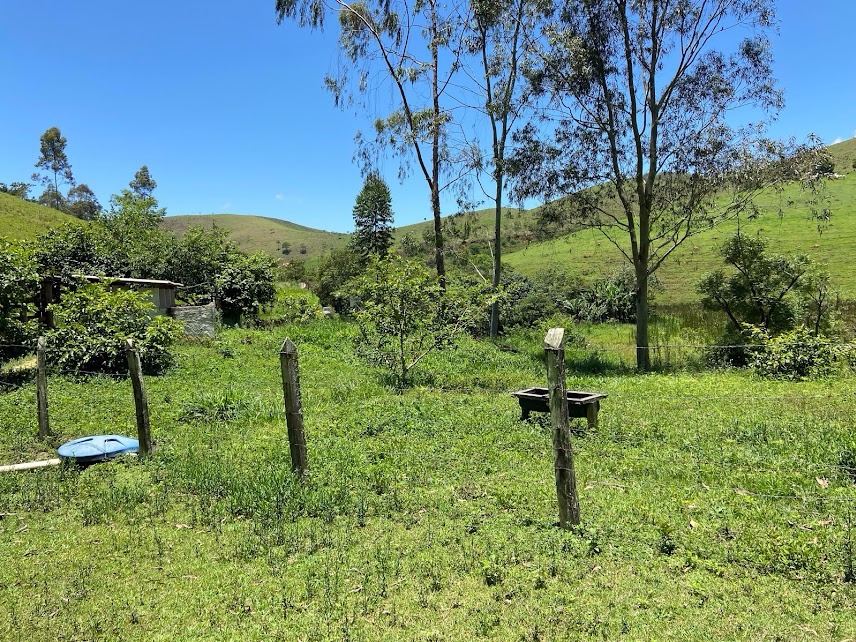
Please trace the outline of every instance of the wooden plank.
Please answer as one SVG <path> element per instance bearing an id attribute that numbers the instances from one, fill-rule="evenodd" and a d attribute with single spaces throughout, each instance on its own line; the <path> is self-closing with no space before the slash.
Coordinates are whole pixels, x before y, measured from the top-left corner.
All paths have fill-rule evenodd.
<path id="1" fill-rule="evenodd" d="M 280 352 L 281 371 L 289 444 L 292 463 L 292 471 L 302 476 L 307 472 L 308 467 L 303 420 L 299 375 L 299 370 L 297 346 L 287 337 L 282 345 Z"/>
<path id="2" fill-rule="evenodd" d="M 547 367 L 547 371 L 554 453 L 554 467 L 560 527 L 566 529 L 580 523 L 580 510 L 576 484 L 566 390 L 564 339 L 564 328 L 551 328 L 544 339 Z"/>
<path id="3" fill-rule="evenodd" d="M 45 439 L 50 435 L 48 409 L 47 383 L 46 368 L 46 344 L 44 336 L 39 336 L 37 343 L 37 400 L 39 435 L 39 439 Z"/>
<path id="4" fill-rule="evenodd" d="M 150 454 L 152 447 L 148 406 L 139 353 L 132 339 L 126 339 L 126 354 L 129 366 L 129 371 L 132 382 L 135 404 L 139 446 L 139 457 L 144 458 Z"/>

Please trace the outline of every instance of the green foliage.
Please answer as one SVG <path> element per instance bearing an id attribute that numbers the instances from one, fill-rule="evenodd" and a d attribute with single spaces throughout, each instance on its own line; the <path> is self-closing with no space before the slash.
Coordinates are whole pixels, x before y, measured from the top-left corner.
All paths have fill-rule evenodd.
<path id="1" fill-rule="evenodd" d="M 215 227 L 209 230 L 194 225 L 179 238 L 170 237 L 175 245 L 167 265 L 167 273 L 174 280 L 187 286 L 179 292 L 184 301 L 191 304 L 203 303 L 213 300 L 215 296 L 217 276 L 230 261 L 232 256 L 240 254 L 233 242 L 227 239 L 227 232 L 221 228 Z"/>
<path id="2" fill-rule="evenodd" d="M 754 345 L 749 351 L 749 365 L 756 374 L 764 377 L 797 380 L 830 375 L 837 361 L 842 354 L 840 349 L 826 338 L 812 333 L 804 325 L 773 337 L 765 329 L 753 326 L 745 326 L 744 333 Z"/>
<path id="3" fill-rule="evenodd" d="M 160 374 L 174 363 L 171 347 L 181 334 L 181 323 L 166 317 L 151 317 L 152 306 L 145 293 L 122 289 L 110 290 L 107 285 L 99 283 L 85 283 L 73 291 L 63 293 L 61 301 L 51 305 L 57 327 L 48 334 L 50 362 L 65 371 L 116 373 L 127 373 L 126 339 L 133 339 L 139 349 L 144 372 L 148 374 Z"/>
<path id="4" fill-rule="evenodd" d="M 0 192 L 9 194 L 9 195 L 14 196 L 23 200 L 27 199 L 31 186 L 28 182 L 13 182 L 7 185 L 6 183 L 0 182 Z"/>
<path id="5" fill-rule="evenodd" d="M 79 219 L 84 220 L 96 220 L 102 210 L 102 207 L 94 193 L 88 185 L 82 183 L 74 186 L 69 190 L 65 205 L 65 211 Z"/>
<path id="6" fill-rule="evenodd" d="M 431 352 L 449 346 L 456 335 L 475 324 L 490 302 L 479 292 L 450 282 L 443 291 L 437 278 L 433 276 L 419 263 L 391 254 L 384 258 L 371 255 L 366 272 L 350 283 L 347 289 L 359 300 L 359 308 L 354 315 L 360 328 L 359 350 L 372 362 L 387 369 L 394 377 L 397 387 L 404 388 L 409 384 L 409 372 Z"/>
<path id="7" fill-rule="evenodd" d="M 269 324 L 281 324 L 306 321 L 322 317 L 322 309 L 317 296 L 307 288 L 285 287 L 277 286 L 274 300 L 263 309 L 260 315 L 260 320 Z"/>
<path id="8" fill-rule="evenodd" d="M 65 151 L 68 140 L 63 136 L 57 127 L 50 127 L 40 138 L 40 155 L 34 167 L 43 170 L 44 174 L 34 174 L 32 179 L 41 181 L 47 188 L 43 196 L 49 200 L 45 204 L 56 209 L 63 209 L 64 202 L 60 189 L 60 183 L 66 183 L 73 186 L 74 180 L 68 158 Z"/>
<path id="9" fill-rule="evenodd" d="M 390 191 L 386 183 L 378 173 L 372 172 L 366 178 L 353 209 L 353 216 L 355 224 L 355 231 L 351 241 L 354 248 L 365 256 L 372 254 L 383 256 L 388 252 L 393 242 L 393 230 L 392 226 L 393 216 Z"/>
<path id="10" fill-rule="evenodd" d="M 280 273 L 283 280 L 293 283 L 301 283 L 307 280 L 308 276 L 308 270 L 307 270 L 305 261 L 296 260 L 292 260 L 280 268 Z"/>
<path id="11" fill-rule="evenodd" d="M 768 239 L 736 234 L 728 238 L 721 248 L 721 254 L 725 262 L 732 266 L 733 272 L 729 276 L 721 269 L 708 274 L 697 284 L 697 291 L 703 296 L 702 304 L 709 309 L 720 309 L 725 312 L 734 329 L 740 330 L 744 324 L 758 325 L 765 331 L 773 334 L 792 328 L 797 320 L 798 304 L 796 294 L 800 286 L 804 285 L 813 262 L 805 255 L 786 256 L 767 252 Z"/>
<path id="12" fill-rule="evenodd" d="M 38 290 L 39 282 L 35 263 L 30 252 L 14 242 L 0 237 L 0 363 L 6 359 L 21 354 L 25 349 L 11 346 L 27 345 L 32 341 L 37 330 L 36 322 L 25 318 L 34 312 L 33 300 Z"/>
<path id="13" fill-rule="evenodd" d="M 591 287 L 584 289 L 565 303 L 566 311 L 572 315 L 576 320 L 594 323 L 601 323 L 611 321 L 626 323 L 634 322 L 636 318 L 636 279 L 633 271 L 628 265 L 605 278 L 595 281 Z M 649 280 L 649 288 L 654 289 L 660 285 L 656 275 L 650 275 Z"/>
<path id="14" fill-rule="evenodd" d="M 317 282 L 315 290 L 322 304 L 333 306 L 340 313 L 347 311 L 349 307 L 347 297 L 342 290 L 346 283 L 361 274 L 364 269 L 364 260 L 362 256 L 348 248 L 343 248 L 332 252 L 320 262 L 318 269 Z"/>
<path id="15" fill-rule="evenodd" d="M 243 316 L 257 316 L 260 308 L 273 300 L 275 295 L 274 278 L 276 265 L 272 258 L 263 252 L 257 252 L 251 255 L 231 254 L 228 261 L 217 274 L 215 281 L 216 295 L 224 317 L 236 320 Z"/>
<path id="16" fill-rule="evenodd" d="M 151 197 L 154 190 L 157 186 L 157 182 L 152 177 L 147 166 L 143 165 L 135 174 L 129 186 L 134 194 L 141 199 L 146 199 Z"/>
<path id="17" fill-rule="evenodd" d="M 532 277 L 524 277 L 507 269 L 501 283 L 505 292 L 505 307 L 501 314 L 504 327 L 533 327 L 544 319 L 562 314 L 571 316 L 578 322 L 600 323 L 613 321 L 620 322 L 631 322 L 635 320 L 635 278 L 631 269 L 624 268 L 587 286 L 564 270 L 543 271 Z M 658 286 L 658 281 L 654 275 L 650 282 L 652 286 Z"/>

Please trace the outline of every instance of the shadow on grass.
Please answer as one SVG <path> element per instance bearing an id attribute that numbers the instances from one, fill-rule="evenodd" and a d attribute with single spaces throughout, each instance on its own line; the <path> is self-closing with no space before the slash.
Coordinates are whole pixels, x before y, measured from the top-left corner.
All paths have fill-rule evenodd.
<path id="1" fill-rule="evenodd" d="M 4 371 L 0 374 L 0 395 L 14 391 L 24 386 L 32 383 L 35 379 L 35 369 L 27 368 L 17 368 Z"/>

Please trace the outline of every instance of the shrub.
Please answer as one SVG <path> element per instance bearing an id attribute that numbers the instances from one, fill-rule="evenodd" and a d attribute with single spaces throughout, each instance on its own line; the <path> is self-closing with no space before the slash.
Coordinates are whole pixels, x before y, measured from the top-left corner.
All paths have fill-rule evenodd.
<path id="1" fill-rule="evenodd" d="M 38 277 L 35 264 L 30 253 L 18 245 L 10 241 L 0 239 L 0 361 L 19 355 L 26 349 L 15 346 L 28 345 L 36 334 L 36 322 L 27 319 L 28 315 L 34 311 L 32 300 L 38 288 Z"/>
<path id="2" fill-rule="evenodd" d="M 627 323 L 636 322 L 636 294 L 635 275 L 632 269 L 627 266 L 605 278 L 595 281 L 591 287 L 583 290 L 565 302 L 566 310 L 578 321 L 597 323 L 612 321 Z M 654 290 L 659 287 L 659 280 L 653 274 L 649 279 L 649 289 Z"/>
<path id="3" fill-rule="evenodd" d="M 804 326 L 773 337 L 764 329 L 752 326 L 746 326 L 746 334 L 755 346 L 750 349 L 749 366 L 760 376 L 795 380 L 827 375 L 830 374 L 839 356 L 839 350 L 824 337 L 814 335 Z"/>
<path id="4" fill-rule="evenodd" d="M 109 290 L 106 285 L 99 283 L 86 283 L 75 290 L 64 293 L 60 302 L 51 306 L 58 327 L 47 336 L 50 343 L 49 357 L 51 362 L 63 370 L 108 373 L 127 373 L 126 339 L 132 338 L 139 348 L 143 370 L 147 374 L 159 374 L 173 364 L 174 358 L 171 348 L 181 333 L 181 324 L 171 318 L 150 316 L 152 307 L 145 294 L 129 290 Z"/>
<path id="5" fill-rule="evenodd" d="M 309 290 L 291 287 L 278 287 L 273 302 L 263 310 L 260 316 L 262 321 L 270 324 L 300 322 L 322 317 L 322 310 L 317 296 Z"/>
<path id="6" fill-rule="evenodd" d="M 275 264 L 274 260 L 262 251 L 250 255 L 236 254 L 230 255 L 228 263 L 222 267 L 216 278 L 216 290 L 221 310 L 225 317 L 237 320 L 242 316 L 256 316 L 262 306 L 274 300 L 275 294 L 274 278 Z"/>
<path id="7" fill-rule="evenodd" d="M 392 254 L 382 259 L 371 255 L 366 272 L 349 284 L 348 291 L 358 298 L 360 305 L 355 315 L 360 329 L 358 348 L 362 355 L 392 373 L 399 388 L 408 386 L 410 372 L 423 358 L 433 351 L 450 345 L 455 336 L 475 324 L 490 302 L 480 292 L 449 282 L 444 292 L 441 288 L 438 280 L 420 264 Z"/>
<path id="8" fill-rule="evenodd" d="M 348 300 L 342 291 L 346 283 L 362 273 L 365 265 L 363 257 L 350 249 L 341 249 L 333 251 L 323 259 L 318 268 L 318 274 L 316 292 L 323 305 L 331 305 L 340 313 L 348 311 Z"/>

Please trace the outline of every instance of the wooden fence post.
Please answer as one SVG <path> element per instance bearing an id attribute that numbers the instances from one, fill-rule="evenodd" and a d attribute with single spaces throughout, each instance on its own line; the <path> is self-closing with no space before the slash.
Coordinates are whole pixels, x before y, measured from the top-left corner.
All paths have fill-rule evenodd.
<path id="1" fill-rule="evenodd" d="M 292 471 L 302 476 L 306 473 L 308 467 L 304 431 L 299 377 L 298 355 L 296 345 L 287 337 L 282 345 L 280 352 L 280 359 L 282 380 L 288 435 L 292 465 Z"/>
<path id="2" fill-rule="evenodd" d="M 555 477 L 560 521 L 560 527 L 565 529 L 580 523 L 580 510 L 576 484 L 567 401 L 565 371 L 564 328 L 551 328 L 545 337 L 544 346 L 546 356 L 550 411 L 553 437 Z"/>
<path id="3" fill-rule="evenodd" d="M 37 402 L 38 412 L 39 438 L 43 439 L 49 436 L 50 432 L 49 425 L 47 387 L 46 364 L 46 346 L 45 337 L 39 336 L 37 343 Z"/>
<path id="4" fill-rule="evenodd" d="M 139 353 L 132 339 L 128 338 L 126 342 L 126 352 L 133 389 L 135 404 L 139 449 L 139 457 L 144 458 L 150 454 L 152 446 L 147 398 L 144 384 Z"/>

